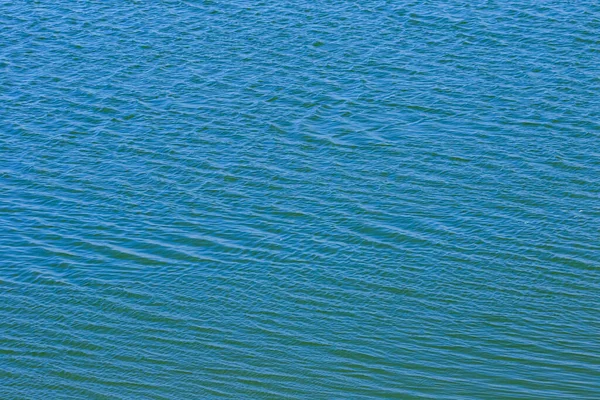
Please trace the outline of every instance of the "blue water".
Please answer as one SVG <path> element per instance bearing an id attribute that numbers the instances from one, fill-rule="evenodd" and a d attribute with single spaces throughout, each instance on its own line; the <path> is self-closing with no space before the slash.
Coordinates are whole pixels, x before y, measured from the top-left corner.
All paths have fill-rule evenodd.
<path id="1" fill-rule="evenodd" d="M 0 374 L 0 399 L 373 399 L 600 399 L 600 5 L 591 1 L 358 1 L 19 1 L 0 1 Z"/>

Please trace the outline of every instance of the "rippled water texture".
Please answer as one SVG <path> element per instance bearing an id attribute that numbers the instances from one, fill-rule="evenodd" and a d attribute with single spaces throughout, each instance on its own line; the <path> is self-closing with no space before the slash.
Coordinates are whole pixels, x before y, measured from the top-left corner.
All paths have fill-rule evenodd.
<path id="1" fill-rule="evenodd" d="M 600 5 L 591 1 L 357 1 L 22 1 L 2 2 L 0 21 L 0 399 L 196 399 L 207 398 L 366 399 L 600 399 Z"/>

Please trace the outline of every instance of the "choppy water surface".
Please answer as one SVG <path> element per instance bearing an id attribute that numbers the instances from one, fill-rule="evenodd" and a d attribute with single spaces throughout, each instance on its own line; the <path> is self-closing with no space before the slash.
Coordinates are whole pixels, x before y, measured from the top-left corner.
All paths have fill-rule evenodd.
<path id="1" fill-rule="evenodd" d="M 336 1 L 207 1 L 104 1 L 2 2 L 0 52 L 0 397 L 4 399 L 160 399 L 223 398 L 600 399 L 600 8 L 597 2 L 519 1 L 448 2 Z"/>

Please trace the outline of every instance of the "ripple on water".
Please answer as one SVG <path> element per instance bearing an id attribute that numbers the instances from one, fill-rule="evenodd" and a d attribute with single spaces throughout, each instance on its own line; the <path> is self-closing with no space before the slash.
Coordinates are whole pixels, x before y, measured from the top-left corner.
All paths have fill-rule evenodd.
<path id="1" fill-rule="evenodd" d="M 519 0 L 497 3 L 394 4 L 386 1 L 293 3 L 193 2 L 145 3 L 64 2 L 5 5 L 0 21 L 4 33 L 0 48 L 0 227 L 1 398 L 321 398 L 596 398 L 599 391 L 599 269 L 599 88 L 598 5 L 591 2 L 530 4 Z"/>

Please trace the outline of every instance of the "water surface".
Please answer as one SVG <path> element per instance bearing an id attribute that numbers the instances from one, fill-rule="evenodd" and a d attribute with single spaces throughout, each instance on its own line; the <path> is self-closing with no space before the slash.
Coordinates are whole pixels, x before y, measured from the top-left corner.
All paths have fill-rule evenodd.
<path id="1" fill-rule="evenodd" d="M 596 2 L 518 1 L 435 2 L 379 1 L 77 1 L 2 2 L 0 49 L 0 395 L 4 399 L 182 399 L 201 398 L 372 399 L 596 399 L 600 397 L 600 40 L 600 8 Z"/>

